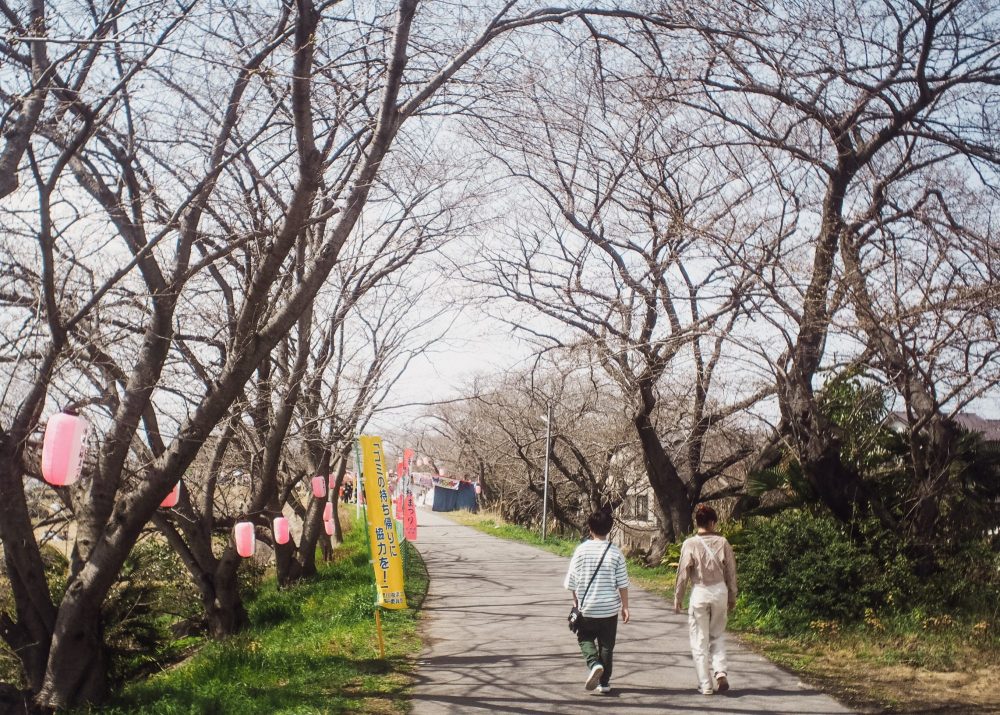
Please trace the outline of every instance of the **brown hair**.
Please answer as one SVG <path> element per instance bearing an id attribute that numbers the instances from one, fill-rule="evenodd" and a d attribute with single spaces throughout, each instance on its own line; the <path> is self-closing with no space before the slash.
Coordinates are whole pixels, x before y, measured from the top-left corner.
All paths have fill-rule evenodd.
<path id="1" fill-rule="evenodd" d="M 711 523 L 719 521 L 716 511 L 711 507 L 701 503 L 695 510 L 695 520 L 698 527 L 704 528 L 708 527 Z"/>

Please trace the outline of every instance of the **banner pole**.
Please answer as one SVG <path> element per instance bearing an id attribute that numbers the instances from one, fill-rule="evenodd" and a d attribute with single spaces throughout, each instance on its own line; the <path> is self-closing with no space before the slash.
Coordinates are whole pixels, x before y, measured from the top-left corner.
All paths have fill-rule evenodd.
<path id="1" fill-rule="evenodd" d="M 408 476 L 405 470 L 404 474 L 400 476 L 399 483 L 399 487 L 397 497 L 403 506 L 403 511 L 400 512 L 403 516 L 405 522 L 405 514 L 406 496 L 408 484 Z M 405 532 L 400 543 L 401 551 L 401 557 L 404 576 L 406 572 L 407 554 Z"/>
<path id="2" fill-rule="evenodd" d="M 358 518 L 360 510 L 360 500 L 362 485 L 362 473 L 360 447 L 360 442 L 355 435 L 354 442 L 354 449 L 356 469 L 355 489 L 354 491 L 356 512 L 355 517 Z M 367 527 L 366 532 L 367 535 Z"/>
<path id="3" fill-rule="evenodd" d="M 385 649 L 382 625 L 380 614 L 381 609 L 376 605 L 375 612 L 375 618 L 377 630 L 379 647 L 379 653 L 380 659 L 385 660 Z"/>

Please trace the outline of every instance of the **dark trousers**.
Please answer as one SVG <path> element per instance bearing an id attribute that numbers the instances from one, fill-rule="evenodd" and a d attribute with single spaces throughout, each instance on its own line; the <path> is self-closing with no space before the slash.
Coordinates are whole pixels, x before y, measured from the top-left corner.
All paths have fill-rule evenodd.
<path id="1" fill-rule="evenodd" d="M 598 664 L 603 665 L 604 671 L 599 684 L 605 686 L 609 685 L 613 664 L 613 652 L 615 645 L 618 618 L 617 614 L 611 617 L 599 618 L 585 618 L 583 627 L 578 631 L 577 635 L 579 646 L 589 669 Z"/>

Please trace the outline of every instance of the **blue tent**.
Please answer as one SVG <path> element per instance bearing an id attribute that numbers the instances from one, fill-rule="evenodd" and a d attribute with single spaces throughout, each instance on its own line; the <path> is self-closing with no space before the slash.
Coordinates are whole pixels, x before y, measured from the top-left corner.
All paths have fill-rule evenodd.
<path id="1" fill-rule="evenodd" d="M 432 510 L 445 512 L 465 509 L 474 512 L 478 511 L 477 497 L 474 486 L 471 482 L 461 481 L 457 489 L 448 489 L 437 485 L 433 491 L 434 495 Z"/>

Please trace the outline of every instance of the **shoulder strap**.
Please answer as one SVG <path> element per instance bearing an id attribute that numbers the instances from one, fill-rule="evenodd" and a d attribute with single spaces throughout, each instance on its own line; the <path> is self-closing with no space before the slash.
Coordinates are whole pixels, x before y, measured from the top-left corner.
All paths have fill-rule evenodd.
<path id="1" fill-rule="evenodd" d="M 579 600 L 580 607 L 582 608 L 583 602 L 598 572 L 611 545 L 610 539 L 593 573 L 583 594 Z"/>
<path id="2" fill-rule="evenodd" d="M 721 560 L 701 537 L 697 536 L 696 538 L 703 548 L 707 554 L 709 558 L 713 561 L 722 569 L 723 565 Z"/>

